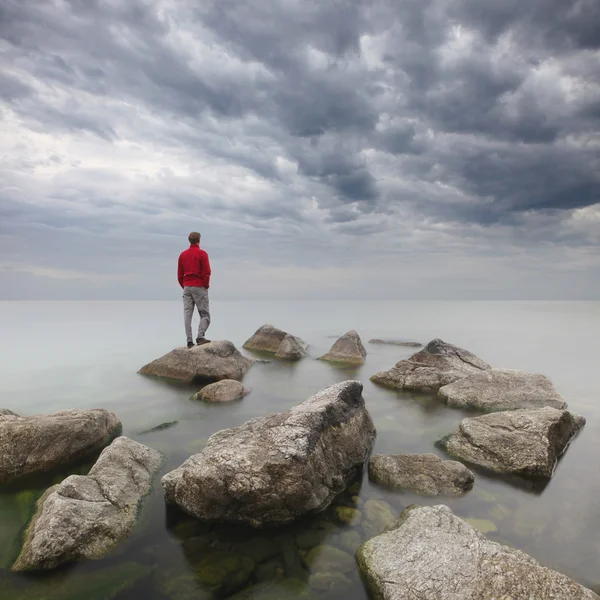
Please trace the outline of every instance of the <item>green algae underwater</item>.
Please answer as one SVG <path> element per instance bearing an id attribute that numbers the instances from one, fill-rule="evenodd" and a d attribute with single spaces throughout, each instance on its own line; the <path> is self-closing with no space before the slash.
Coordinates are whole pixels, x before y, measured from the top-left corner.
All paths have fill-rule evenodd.
<path id="1" fill-rule="evenodd" d="M 353 557 L 360 543 L 385 529 L 409 504 L 446 504 L 493 540 L 524 550 L 544 565 L 564 573 L 592 589 L 600 589 L 600 542 L 594 526 L 600 516 L 600 488 L 593 459 L 600 450 L 600 409 L 596 404 L 597 386 L 592 380 L 593 342 L 600 333 L 600 303 L 404 303 L 345 303 L 327 308 L 326 303 L 258 304 L 249 324 L 248 308 L 235 303 L 216 306 L 211 338 L 232 340 L 239 348 L 262 322 L 271 322 L 310 342 L 310 356 L 294 364 L 274 361 L 254 365 L 243 382 L 252 392 L 238 403 L 212 405 L 190 400 L 199 387 L 136 375 L 139 366 L 180 344 L 180 307 L 175 303 L 146 303 L 141 312 L 129 303 L 98 303 L 93 312 L 100 338 L 93 348 L 81 349 L 74 331 L 44 349 L 50 360 L 32 371 L 23 351 L 3 357 L 0 381 L 1 405 L 23 415 L 76 408 L 102 407 L 115 411 L 124 424 L 123 434 L 164 453 L 165 463 L 143 505 L 137 526 L 130 538 L 103 560 L 76 563 L 45 573 L 12 573 L 9 568 L 19 552 L 23 533 L 44 490 L 70 474 L 88 472 L 93 460 L 0 492 L 0 583 L 3 600 L 98 600 L 121 599 L 176 600 L 199 599 L 274 600 L 299 598 L 361 600 L 368 598 Z M 475 487 L 463 497 L 427 498 L 403 491 L 390 491 L 369 483 L 365 471 L 326 511 L 285 527 L 261 530 L 238 526 L 201 523 L 164 503 L 159 477 L 202 449 L 211 433 L 243 423 L 252 417 L 283 411 L 334 382 L 357 378 L 364 383 L 363 395 L 378 431 L 373 453 L 430 452 L 445 456 L 435 443 L 453 430 L 467 413 L 446 407 L 435 395 L 391 391 L 370 383 L 369 376 L 412 354 L 413 348 L 365 344 L 368 354 L 365 366 L 345 368 L 313 360 L 326 352 L 335 337 L 355 327 L 363 339 L 397 337 L 427 342 L 436 336 L 467 348 L 493 365 L 548 374 L 569 404 L 569 409 L 587 417 L 587 424 L 558 465 L 554 478 L 544 486 L 475 471 Z M 91 318 L 86 303 L 53 303 L 40 326 L 48 331 L 42 339 L 57 340 L 53 333 L 74 320 L 85 324 Z M 16 335 L 27 316 L 17 303 L 1 303 L 0 323 L 12 325 Z M 159 324 L 150 341 L 143 337 L 147 318 Z M 131 328 L 138 341 L 130 344 Z"/>

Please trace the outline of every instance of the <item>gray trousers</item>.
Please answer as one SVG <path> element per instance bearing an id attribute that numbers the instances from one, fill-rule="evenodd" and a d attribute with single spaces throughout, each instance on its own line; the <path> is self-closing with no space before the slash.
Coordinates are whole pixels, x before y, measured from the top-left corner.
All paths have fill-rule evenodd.
<path id="1" fill-rule="evenodd" d="M 192 319 L 194 311 L 194 307 L 196 307 L 200 316 L 200 321 L 197 338 L 204 338 L 206 331 L 210 324 L 209 299 L 207 290 L 203 287 L 194 287 L 186 286 L 183 290 L 184 320 L 185 331 L 188 343 L 193 341 L 192 334 Z"/>

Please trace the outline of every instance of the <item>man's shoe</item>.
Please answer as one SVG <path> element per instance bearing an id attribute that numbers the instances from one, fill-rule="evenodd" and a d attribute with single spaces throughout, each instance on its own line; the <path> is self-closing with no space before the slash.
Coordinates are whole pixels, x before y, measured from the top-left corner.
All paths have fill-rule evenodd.
<path id="1" fill-rule="evenodd" d="M 199 345 L 203 345 L 209 343 L 211 341 L 205 338 L 197 338 L 196 340 L 196 344 Z"/>
<path id="2" fill-rule="evenodd" d="M 194 343 L 192 341 L 188 341 L 187 343 L 187 347 L 188 349 L 194 347 Z"/>

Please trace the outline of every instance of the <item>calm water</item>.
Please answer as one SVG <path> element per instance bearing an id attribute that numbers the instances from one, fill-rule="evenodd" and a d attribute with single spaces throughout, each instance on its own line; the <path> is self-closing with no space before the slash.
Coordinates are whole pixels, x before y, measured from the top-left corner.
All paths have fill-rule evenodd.
<path id="1" fill-rule="evenodd" d="M 0 405 L 24 415 L 72 408 L 103 407 L 116 412 L 124 424 L 124 434 L 165 453 L 164 472 L 177 466 L 191 454 L 200 451 L 212 432 L 240 424 L 252 417 L 289 408 L 325 386 L 346 379 L 360 379 L 364 385 L 364 396 L 378 431 L 374 452 L 439 452 L 433 445 L 438 437 L 455 429 L 464 413 L 445 407 L 434 396 L 392 392 L 369 383 L 369 375 L 409 356 L 415 349 L 366 344 L 373 337 L 405 338 L 425 343 L 436 336 L 471 350 L 492 365 L 544 373 L 550 377 L 573 411 L 585 416 L 588 423 L 560 463 L 554 478 L 544 489 L 535 491 L 477 473 L 475 488 L 459 499 L 428 499 L 401 492 L 391 493 L 363 481 L 357 483 L 359 509 L 369 499 L 387 502 L 397 514 L 410 503 L 433 504 L 445 502 L 461 517 L 478 519 L 490 538 L 526 551 L 545 565 L 563 572 L 591 588 L 600 588 L 600 479 L 596 473 L 600 446 L 599 360 L 600 302 L 347 302 L 233 303 L 213 301 L 210 338 L 232 340 L 239 348 L 258 326 L 267 322 L 298 335 L 311 345 L 309 357 L 296 364 L 275 362 L 254 365 L 243 382 L 252 392 L 238 404 L 210 405 L 189 401 L 197 388 L 136 375 L 137 368 L 183 343 L 181 308 L 178 302 L 78 302 L 0 303 Z M 160 484 L 146 500 L 140 522 L 130 540 L 105 560 L 66 567 L 45 575 L 14 576 L 7 569 L 17 550 L 22 530 L 31 513 L 31 503 L 45 487 L 65 476 L 53 474 L 34 489 L 0 491 L 0 584 L 3 598 L 167 599 L 210 598 L 193 579 L 199 564 L 225 550 L 251 555 L 258 563 L 247 585 L 284 576 L 307 580 L 310 574 L 302 559 L 311 545 L 325 543 L 348 549 L 348 531 L 366 537 L 363 527 L 334 525 L 332 510 L 287 528 L 257 533 L 241 527 L 208 527 L 164 506 Z M 313 359 L 326 351 L 337 336 L 354 327 L 369 350 L 365 366 L 343 370 Z M 361 600 L 367 596 L 354 568 L 337 579 L 329 573 L 334 592 L 317 592 L 323 598 L 342 593 L 346 599 Z M 143 433 L 161 423 L 176 421 L 177 425 L 151 433 Z M 354 503 L 347 494 L 337 504 Z"/>

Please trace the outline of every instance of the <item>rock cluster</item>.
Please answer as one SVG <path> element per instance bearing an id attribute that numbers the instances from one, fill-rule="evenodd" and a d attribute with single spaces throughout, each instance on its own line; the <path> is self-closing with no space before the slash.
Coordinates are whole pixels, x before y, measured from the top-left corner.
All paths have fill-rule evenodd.
<path id="1" fill-rule="evenodd" d="M 22 551 L 13 567 L 15 571 L 52 569 L 63 563 L 77 560 L 81 558 L 96 559 L 105 555 L 130 533 L 134 526 L 142 498 L 150 491 L 153 476 L 163 462 L 160 453 L 125 437 L 119 437 L 105 448 L 87 476 L 71 475 L 60 484 L 49 489 L 38 502 L 35 514 L 27 530 Z"/>
<path id="2" fill-rule="evenodd" d="M 188 513 L 204 520 L 244 523 L 257 527 L 288 523 L 307 513 L 319 512 L 328 506 L 336 495 L 343 491 L 350 480 L 363 465 L 370 451 L 375 435 L 375 428 L 362 398 L 362 384 L 357 381 L 346 381 L 325 389 L 286 412 L 253 419 L 239 427 L 218 432 L 211 436 L 202 452 L 191 457 L 178 468 L 163 477 L 162 482 L 167 502 L 175 504 Z"/>
<path id="3" fill-rule="evenodd" d="M 318 359 L 323 360 L 340 363 L 359 364 L 363 364 L 366 358 L 367 352 L 362 343 L 359 335 L 354 329 L 346 333 L 335 342 L 327 353 Z"/>
<path id="4" fill-rule="evenodd" d="M 306 356 L 307 354 L 308 345 L 301 339 L 275 327 L 269 324 L 265 324 L 258 329 L 242 346 L 246 349 L 261 352 L 265 352 L 273 354 L 278 358 L 289 360 L 297 360 Z"/>
<path id="5" fill-rule="evenodd" d="M 9 483 L 28 476 L 49 471 L 80 460 L 100 450 L 121 432 L 121 423 L 114 413 L 101 409 L 73 410 L 44 415 L 22 417 L 9 410 L 3 410 L 0 416 L 0 484 Z"/>
<path id="6" fill-rule="evenodd" d="M 187 382 L 200 381 L 219 381 L 225 379 L 241 380 L 254 361 L 242 355 L 230 341 L 221 340 L 189 348 L 183 347 L 177 348 L 165 355 L 149 363 L 140 369 L 139 373 L 149 375 L 182 380 Z"/>
<path id="7" fill-rule="evenodd" d="M 597 595 L 561 574 L 544 567 L 525 553 L 491 541 L 470 525 L 454 515 L 448 507 L 440 505 L 428 507 L 410 507 L 406 509 L 392 529 L 366 542 L 358 549 L 357 559 L 360 570 L 373 596 L 382 600 L 459 600 L 489 598 L 520 600 L 540 599 L 599 600 Z"/>

